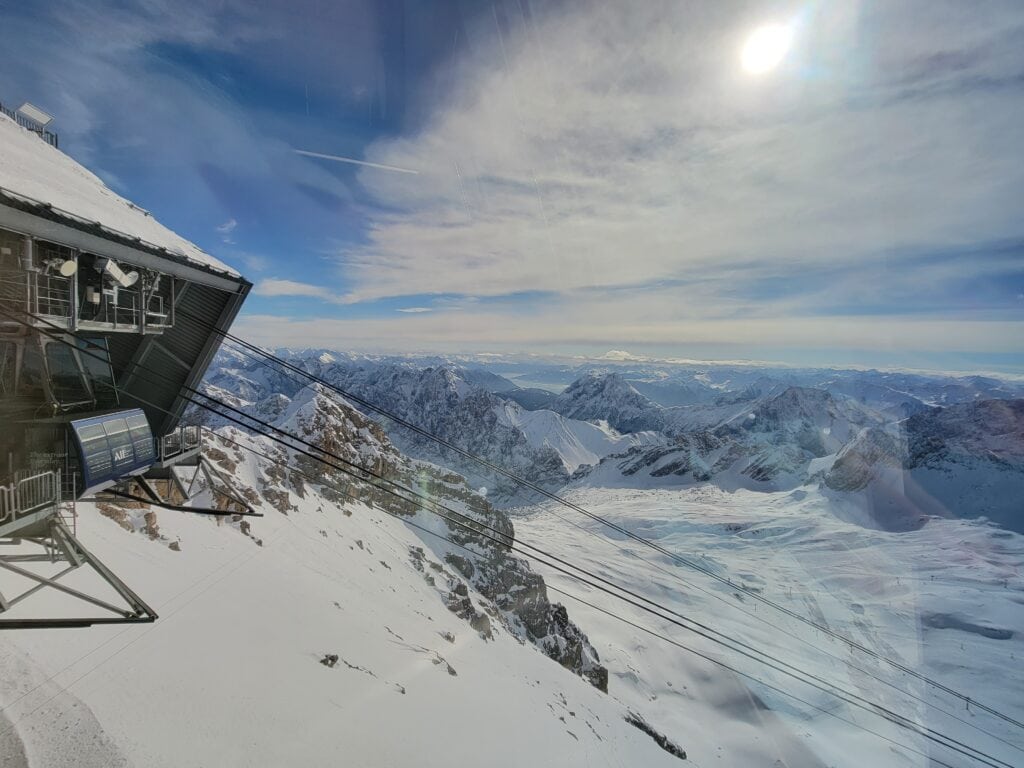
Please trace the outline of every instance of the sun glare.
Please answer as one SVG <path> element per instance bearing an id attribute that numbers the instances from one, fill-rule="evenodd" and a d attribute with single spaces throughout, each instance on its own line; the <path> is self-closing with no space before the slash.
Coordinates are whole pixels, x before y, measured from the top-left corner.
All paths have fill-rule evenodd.
<path id="1" fill-rule="evenodd" d="M 792 39 L 792 31 L 790 27 L 780 24 L 770 24 L 757 29 L 749 36 L 742 49 L 741 60 L 743 68 L 751 74 L 764 74 L 775 68 L 781 61 L 789 49 Z"/>

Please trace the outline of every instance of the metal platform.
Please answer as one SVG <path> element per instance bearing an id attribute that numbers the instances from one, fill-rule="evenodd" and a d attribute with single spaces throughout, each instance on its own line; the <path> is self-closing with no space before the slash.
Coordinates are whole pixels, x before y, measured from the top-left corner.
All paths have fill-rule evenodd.
<path id="1" fill-rule="evenodd" d="M 101 562 L 84 547 L 61 516 L 60 472 L 46 472 L 20 479 L 11 485 L 0 487 L 0 574 L 8 577 L 0 581 L 0 629 L 79 627 L 108 623 L 142 623 L 155 621 L 157 614 Z M 23 600 L 47 588 L 104 611 L 100 615 L 8 618 L 9 611 Z M 97 574 L 113 591 L 123 605 L 117 605 L 104 598 L 66 584 L 66 577 L 83 566 Z M 8 592 L 10 584 L 19 584 L 16 595 Z"/>

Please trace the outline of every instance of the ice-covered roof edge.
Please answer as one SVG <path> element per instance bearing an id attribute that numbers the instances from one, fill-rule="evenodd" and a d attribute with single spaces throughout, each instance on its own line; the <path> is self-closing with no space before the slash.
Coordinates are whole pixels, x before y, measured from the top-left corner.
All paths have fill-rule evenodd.
<path id="1" fill-rule="evenodd" d="M 194 267 L 202 271 L 232 279 L 236 283 L 245 279 L 238 272 L 163 225 L 145 210 L 110 190 L 100 178 L 69 156 L 39 139 L 37 135 L 22 127 L 5 115 L 0 114 L 0 133 L 4 134 L 0 143 L 0 204 L 25 211 L 108 240 L 114 240 L 134 249 Z"/>
<path id="2" fill-rule="evenodd" d="M 250 288 L 253 284 L 236 271 L 220 270 L 209 264 L 193 260 L 176 253 L 93 222 L 88 222 L 51 206 L 13 193 L 0 186 L 0 227 L 89 252 L 97 253 L 138 266 L 154 269 L 192 281 L 203 283 L 232 292 L 242 287 Z"/>

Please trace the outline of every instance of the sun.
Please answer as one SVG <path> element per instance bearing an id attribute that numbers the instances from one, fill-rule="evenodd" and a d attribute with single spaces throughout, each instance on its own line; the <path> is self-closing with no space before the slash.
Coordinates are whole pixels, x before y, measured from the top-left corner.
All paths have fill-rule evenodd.
<path id="1" fill-rule="evenodd" d="M 793 35 L 791 27 L 781 24 L 769 24 L 756 29 L 746 40 L 741 53 L 741 62 L 744 69 L 749 73 L 758 75 L 766 73 L 773 69 L 781 62 L 791 45 Z"/>

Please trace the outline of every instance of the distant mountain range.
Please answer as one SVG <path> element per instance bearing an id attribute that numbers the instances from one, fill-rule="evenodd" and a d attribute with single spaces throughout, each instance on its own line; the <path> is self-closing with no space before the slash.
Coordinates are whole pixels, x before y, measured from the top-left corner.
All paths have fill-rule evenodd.
<path id="1" fill-rule="evenodd" d="M 1024 514 L 1017 500 L 1024 497 L 1024 433 L 1021 417 L 1024 389 L 1020 383 L 979 376 L 960 378 L 874 371 L 760 369 L 753 366 L 666 370 L 664 366 L 582 366 L 578 377 L 560 392 L 516 385 L 516 378 L 538 376 L 536 365 L 518 374 L 507 362 L 498 373 L 464 362 L 364 358 L 319 350 L 279 351 L 289 362 L 450 442 L 551 491 L 570 485 L 649 487 L 710 483 L 726 489 L 780 490 L 816 483 L 835 495 L 837 512 L 872 527 L 904 529 L 917 527 L 930 516 L 987 517 L 1013 530 L 1024 530 Z M 304 384 L 247 357 L 227 351 L 220 354 L 206 383 L 213 391 L 262 416 L 276 418 Z M 387 419 L 377 419 L 397 448 L 409 456 L 456 470 L 500 508 L 536 502 L 536 494 Z"/>

